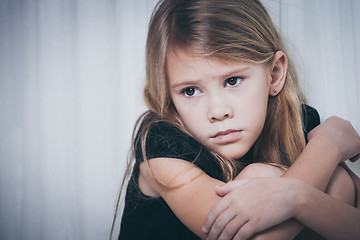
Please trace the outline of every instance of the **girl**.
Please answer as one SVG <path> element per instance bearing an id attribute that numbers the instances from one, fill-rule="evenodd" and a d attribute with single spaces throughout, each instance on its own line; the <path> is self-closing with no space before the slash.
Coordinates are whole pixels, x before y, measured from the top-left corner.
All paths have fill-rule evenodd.
<path id="1" fill-rule="evenodd" d="M 302 229 L 301 223 L 326 236 L 339 232 L 351 237 L 360 236 L 359 230 L 350 223 L 360 220 L 360 213 L 354 206 L 354 183 L 348 173 L 337 164 L 360 153 L 360 138 L 349 123 L 337 118 L 331 118 L 307 135 L 320 122 L 315 110 L 305 105 L 305 100 L 299 89 L 293 67 L 285 52 L 281 39 L 265 9 L 259 1 L 233 0 L 220 1 L 214 0 L 163 0 L 157 5 L 149 25 L 146 66 L 147 78 L 144 94 L 149 110 L 139 118 L 133 139 L 133 151 L 136 160 L 133 167 L 129 163 L 128 174 L 132 171 L 127 191 L 119 239 L 178 239 L 217 238 L 221 239 L 259 237 L 270 239 L 289 239 L 295 237 Z M 322 212 L 329 213 L 328 206 L 339 211 L 345 211 L 346 215 L 337 214 L 321 217 Z M 323 230 L 329 222 L 344 223 L 338 228 Z M 266 179 L 247 179 L 258 176 L 271 177 Z M 332 196 L 324 195 L 320 190 L 325 191 Z M 315 205 L 317 210 L 308 213 Z M 214 188 L 218 185 L 225 185 L 221 188 Z M 292 202 L 294 195 L 298 201 Z M 309 142 L 306 146 L 306 134 Z"/>

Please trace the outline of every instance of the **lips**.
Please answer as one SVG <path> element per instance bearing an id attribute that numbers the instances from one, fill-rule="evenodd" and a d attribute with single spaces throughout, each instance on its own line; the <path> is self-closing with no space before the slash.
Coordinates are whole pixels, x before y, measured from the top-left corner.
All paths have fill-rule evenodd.
<path id="1" fill-rule="evenodd" d="M 242 131 L 240 130 L 229 129 L 229 130 L 224 131 L 220 131 L 210 138 L 214 139 L 217 144 L 225 144 L 233 142 L 239 139 Z"/>

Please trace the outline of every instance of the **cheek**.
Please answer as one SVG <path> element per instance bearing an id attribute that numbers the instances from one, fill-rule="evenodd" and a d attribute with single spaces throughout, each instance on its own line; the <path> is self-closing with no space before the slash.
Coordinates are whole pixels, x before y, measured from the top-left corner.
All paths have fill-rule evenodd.
<path id="1" fill-rule="evenodd" d="M 185 126 L 188 131 L 190 126 L 190 128 L 193 127 L 191 126 L 196 124 L 196 120 L 198 117 L 199 112 L 198 109 L 194 108 L 193 106 L 189 106 L 189 104 L 185 101 L 179 101 L 179 100 L 175 98 L 173 102 L 174 104 L 174 106 L 182 122 Z"/>
<path id="2" fill-rule="evenodd" d="M 192 103 L 191 105 L 182 104 L 181 102 L 180 106 L 178 101 L 176 106 L 176 104 L 174 104 L 174 105 L 181 120 L 183 124 L 187 131 L 189 131 L 198 141 L 202 142 L 203 134 L 206 133 L 206 126 L 204 115 L 203 108 L 199 107 L 200 106 L 194 107 Z M 178 105 L 177 109 L 176 107 Z"/>
<path id="3" fill-rule="evenodd" d="M 243 104 L 246 103 L 246 107 L 251 111 L 256 112 L 262 112 L 267 109 L 267 105 L 269 97 L 269 88 L 263 83 L 257 83 L 248 88 L 246 92 L 241 99 Z"/>
<path id="4" fill-rule="evenodd" d="M 264 126 L 265 121 L 267 113 L 268 97 L 268 95 L 264 93 L 255 92 L 245 101 L 249 103 L 242 109 L 242 112 L 238 112 L 238 113 L 248 126 L 256 132 L 256 135 L 260 135 L 261 132 Z"/>
<path id="5" fill-rule="evenodd" d="M 201 120 L 199 119 L 202 119 L 201 114 L 199 110 L 195 108 L 190 108 L 190 110 L 188 109 L 180 109 L 180 111 L 178 113 L 180 118 L 186 129 L 192 133 L 192 134 L 196 133 L 196 129 L 200 129 L 203 124 L 201 124 Z"/>

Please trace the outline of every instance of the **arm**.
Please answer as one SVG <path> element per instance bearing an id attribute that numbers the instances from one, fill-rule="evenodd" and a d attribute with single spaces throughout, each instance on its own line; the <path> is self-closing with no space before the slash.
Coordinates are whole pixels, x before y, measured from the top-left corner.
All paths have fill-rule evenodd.
<path id="1" fill-rule="evenodd" d="M 139 184 L 142 192 L 147 193 L 152 193 L 151 195 L 155 197 L 160 196 L 165 200 L 171 209 L 183 224 L 189 228 L 193 232 L 200 237 L 204 239 L 206 236 L 201 230 L 202 223 L 204 222 L 210 210 L 210 209 L 222 198 L 215 193 L 214 189 L 216 185 L 222 185 L 225 183 L 210 177 L 192 163 L 180 159 L 164 158 L 156 158 L 149 160 L 149 162 L 152 174 L 144 162 L 140 166 Z M 154 181 L 152 175 L 162 184 L 168 187 L 162 186 L 158 183 Z"/>
<path id="2" fill-rule="evenodd" d="M 316 195 L 313 188 L 314 196 L 307 198 L 309 209 L 301 207 L 296 207 L 296 210 L 301 210 L 300 214 L 301 218 L 295 218 L 300 222 L 324 236 L 328 239 L 338 239 L 347 235 L 351 238 L 355 236 L 359 237 L 360 233 L 358 228 L 354 227 L 353 223 L 359 222 L 360 210 L 352 208 L 354 198 L 351 194 L 355 191 L 352 189 L 346 189 L 346 187 L 351 188 L 354 181 L 356 187 L 357 199 L 359 201 L 360 180 L 343 162 L 343 166 L 347 171 L 351 178 L 340 169 L 334 172 L 335 179 L 330 181 L 331 176 L 339 163 L 351 158 L 355 160 L 359 157 L 358 154 L 354 157 L 354 152 L 359 152 L 359 136 L 348 121 L 344 121 L 333 116 L 311 132 L 309 135 L 310 142 L 293 165 L 281 177 L 296 178 L 322 191 L 326 191 L 327 194 Z M 300 224 L 296 222 L 292 222 L 291 227 L 286 226 L 281 228 L 277 227 L 272 231 L 267 231 L 263 233 L 266 239 L 271 239 L 269 236 L 274 236 L 273 240 L 297 231 L 295 226 Z M 353 141 L 354 145 L 346 148 L 340 141 Z M 340 127 L 342 131 L 327 131 L 332 129 L 336 129 Z M 326 153 L 327 161 L 323 161 L 324 156 L 321 152 Z M 338 140 L 338 142 L 329 143 L 329 140 Z M 332 213 L 341 213 L 341 215 L 336 215 Z M 351 206 L 344 203 L 345 202 L 351 204 Z M 339 199 L 343 201 L 335 200 Z"/>
<path id="3" fill-rule="evenodd" d="M 358 225 L 360 222 L 360 209 L 355 208 L 352 206 L 332 197 L 325 193 L 302 182 L 298 182 L 299 186 L 298 187 L 300 195 L 297 193 L 298 198 L 295 208 L 294 218 L 323 236 L 327 239 L 360 239 L 360 229 Z"/>
<path id="4" fill-rule="evenodd" d="M 139 183 L 141 191 L 148 195 L 155 197 L 161 196 L 180 220 L 185 225 L 196 234 L 203 239 L 207 237 L 201 229 L 202 225 L 209 213 L 211 208 L 222 198 L 216 193 L 213 188 L 226 184 L 210 177 L 200 169 L 194 165 L 184 160 L 165 158 L 156 158 L 148 161 L 152 172 L 152 174 L 143 162 L 140 167 Z M 241 194 L 248 197 L 241 201 L 240 206 L 244 207 L 248 212 L 252 212 L 254 209 L 258 209 L 255 199 L 261 199 L 251 194 L 247 195 Z M 299 229 L 292 223 L 287 223 L 283 224 L 291 229 Z M 254 189 L 245 189 L 242 193 L 261 189 L 256 185 Z M 162 187 L 159 183 L 155 182 L 152 176 L 153 174 L 159 182 L 168 187 Z M 272 233 L 269 236 L 277 236 Z M 257 191 L 259 194 L 263 191 Z M 243 176 L 246 171 L 243 171 Z M 284 197 L 284 202 L 287 200 Z M 281 174 L 281 172 L 275 174 Z"/>
<path id="5" fill-rule="evenodd" d="M 202 224 L 208 215 L 211 208 L 222 198 L 214 192 L 215 185 L 223 185 L 224 183 L 210 177 L 194 165 L 188 162 L 182 160 L 176 159 L 156 158 L 149 161 L 152 174 L 148 171 L 143 162 L 141 165 L 139 181 L 143 179 L 143 186 L 139 185 L 142 190 L 145 186 L 153 192 L 161 196 L 167 203 L 180 220 L 192 231 L 200 237 L 205 238 L 206 236 L 201 229 Z M 245 208 L 253 203 L 251 196 L 247 194 L 242 195 L 249 197 L 248 200 L 244 201 L 239 204 Z M 323 148 L 316 148 L 312 149 L 317 153 L 317 156 L 322 156 L 329 153 Z M 287 211 L 285 219 L 281 218 L 280 222 L 274 221 L 270 218 L 269 222 L 277 224 L 287 219 L 292 216 Z M 169 186 L 175 186 L 172 188 L 166 188 L 154 181 L 152 175 L 160 182 Z M 277 199 L 286 199 L 287 194 L 278 192 Z M 313 153 L 309 151 L 303 156 L 305 160 L 305 155 Z M 257 185 L 256 189 L 261 188 Z M 288 203 L 292 201 L 288 199 Z M 310 140 L 314 142 L 317 140 Z M 243 193 L 247 193 L 245 190 Z"/>
<path id="6" fill-rule="evenodd" d="M 353 128 L 350 122 L 341 119 L 336 117 L 331 117 L 308 134 L 309 142 L 294 164 L 284 173 L 283 177 L 296 178 L 317 188 L 324 191 L 334 171 L 338 164 L 357 155 L 359 151 L 360 145 L 359 136 Z M 326 157 L 326 161 L 324 161 L 324 157 Z"/>
<path id="7" fill-rule="evenodd" d="M 328 183 L 333 173 L 339 162 L 350 158 L 358 153 L 360 144 L 359 137 L 349 122 L 340 119 L 333 116 L 311 132 L 310 136 L 310 140 L 308 144 L 293 166 L 283 175 L 283 177 L 296 178 L 305 182 L 319 189 L 324 190 Z M 211 235 L 218 236 L 223 229 L 228 232 L 232 232 L 225 227 L 229 223 L 216 224 L 217 228 L 212 227 L 215 221 L 219 222 L 216 218 L 221 214 L 225 207 L 219 203 L 209 216 L 205 224 L 205 230 L 211 229 Z M 289 223 L 284 227 L 278 226 L 272 231 L 269 230 L 258 235 L 259 238 L 263 237 L 266 239 L 280 239 L 282 238 L 287 239 L 293 236 L 295 229 L 298 233 L 302 228 L 289 228 Z M 288 206 L 291 208 L 291 202 L 287 202 Z M 247 230 L 244 232 L 250 232 L 254 233 L 254 231 Z M 328 161 L 323 161 L 325 155 Z M 290 225 L 300 225 L 294 222 Z M 264 229 L 257 228 L 257 232 Z M 263 215 L 267 213 L 265 209 Z M 252 228 L 255 229 L 254 225 Z"/>
<path id="8" fill-rule="evenodd" d="M 352 180 L 354 184 L 355 190 L 355 207 L 360 208 L 360 178 L 345 164 L 341 164 L 348 173 Z"/>
<path id="9" fill-rule="evenodd" d="M 297 221 L 304 225 L 314 230 L 321 235 L 326 237 L 328 239 L 339 239 L 339 235 L 343 237 L 340 239 L 352 239 L 360 237 L 359 232 L 354 223 L 359 221 L 360 210 L 354 208 L 355 191 L 353 181 L 347 172 L 342 167 L 338 166 L 332 176 L 324 194 L 320 191 L 312 187 L 311 188 L 319 192 L 312 195 L 308 194 L 310 190 L 304 191 L 294 185 L 293 189 L 299 189 L 299 190 L 295 192 L 296 196 L 291 204 L 299 203 L 298 205 L 294 205 L 294 211 L 303 214 L 308 214 L 300 218 L 292 216 L 298 221 L 290 220 L 286 221 L 287 225 L 283 223 L 258 234 L 254 239 L 291 239 L 281 232 L 293 232 L 298 233 L 293 229 Z M 346 214 L 345 208 L 352 210 L 352 214 Z M 320 192 L 322 196 L 316 195 Z M 306 184 L 305 186 L 309 188 L 310 186 Z M 325 200 L 323 197 L 330 198 Z"/>
<path id="10" fill-rule="evenodd" d="M 227 184 L 221 188 L 221 192 L 230 192 L 227 194 L 235 194 L 238 189 L 243 193 L 251 193 L 247 194 L 237 195 L 238 199 L 242 206 L 240 218 L 242 222 L 240 230 L 236 232 L 234 239 L 249 239 L 254 233 L 269 229 L 259 235 L 255 236 L 256 239 L 292 239 L 295 235 L 289 235 L 285 236 L 283 227 L 288 227 L 295 231 L 292 220 L 281 223 L 283 220 L 293 218 L 324 236 L 328 239 L 359 239 L 360 235 L 360 230 L 357 223 L 360 222 L 360 210 L 353 207 L 328 195 L 317 189 L 303 182 L 296 179 L 286 178 L 244 178 Z M 227 195 L 223 199 L 227 201 L 232 198 Z M 290 208 L 283 206 L 291 205 Z M 250 214 L 249 218 L 246 217 Z"/>
<path id="11" fill-rule="evenodd" d="M 215 192 L 224 198 L 214 207 L 209 215 L 208 219 L 215 219 L 211 231 L 208 236 L 209 239 L 216 239 L 220 236 L 225 239 L 229 239 L 235 236 L 241 238 L 248 238 L 258 231 L 251 239 L 292 239 L 302 230 L 302 224 L 298 221 L 294 219 L 289 220 L 282 223 L 282 221 L 294 217 L 295 211 L 299 206 L 294 204 L 301 198 L 302 191 L 297 191 L 297 186 L 287 187 L 287 182 L 292 180 L 288 178 L 279 178 L 285 171 L 281 169 L 267 164 L 256 163 L 248 166 L 237 176 L 236 180 L 229 183 L 221 187 L 217 187 Z M 350 177 L 343 168 L 338 166 L 335 171 L 326 189 L 327 193 L 332 197 L 350 204 L 354 204 L 354 185 Z M 331 219 L 338 216 L 333 214 L 332 218 L 322 215 L 317 214 L 317 221 L 322 223 L 323 229 L 314 229 L 321 234 L 326 230 L 327 225 L 326 221 L 332 221 Z M 234 214 L 234 212 L 239 213 L 229 222 L 223 222 L 227 215 Z M 350 216 L 343 216 L 343 222 L 348 223 L 352 221 Z M 256 178 L 255 183 L 249 180 Z M 330 230 L 338 231 L 338 227 Z M 310 201 L 319 201 L 314 198 Z M 326 203 L 321 203 L 326 207 Z"/>
<path id="12" fill-rule="evenodd" d="M 345 233 L 349 236 L 354 236 L 356 228 L 351 224 L 357 221 L 360 214 L 358 210 L 340 201 L 334 202 L 335 198 L 352 204 L 351 196 L 352 190 L 345 189 L 345 186 L 352 186 L 352 182 L 344 172 L 337 167 L 339 163 L 352 158 L 353 162 L 359 158 L 360 146 L 360 141 L 359 136 L 353 128 L 350 122 L 341 119 L 336 117 L 331 117 L 308 134 L 309 142 L 294 164 L 282 175 L 282 177 L 298 179 L 322 191 L 325 191 L 330 195 L 324 194 L 327 198 L 309 198 L 310 202 L 324 209 L 329 210 L 327 215 L 323 214 L 320 208 L 314 208 L 309 211 L 309 215 L 305 215 L 297 221 L 291 220 L 257 235 L 261 239 L 288 239 L 294 233 L 298 233 L 302 228 L 299 222 L 316 231 L 321 235 L 326 236 L 330 239 L 328 234 L 332 232 L 331 236 L 337 236 L 340 232 Z M 360 179 L 347 168 L 347 171 L 355 183 L 357 183 L 357 199 L 359 199 Z M 352 209 L 353 214 L 345 215 L 346 214 L 329 216 L 329 213 L 342 212 L 342 208 Z M 329 226 L 336 222 L 340 222 L 344 223 L 331 228 Z M 355 144 L 344 145 L 344 142 L 350 141 Z M 297 210 L 306 210 L 298 207 Z M 330 180 L 331 176 L 335 179 Z M 330 205 L 334 208 L 329 209 Z M 326 155 L 326 161 L 323 160 Z M 335 209 L 334 205 L 339 207 Z M 304 221 L 308 220 L 312 222 Z M 312 224 L 317 223 L 317 225 Z"/>

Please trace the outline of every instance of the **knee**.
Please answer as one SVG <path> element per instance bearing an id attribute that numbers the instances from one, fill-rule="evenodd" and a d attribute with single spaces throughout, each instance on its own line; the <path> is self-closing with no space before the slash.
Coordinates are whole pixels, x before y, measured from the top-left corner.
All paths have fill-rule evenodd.
<path id="1" fill-rule="evenodd" d="M 280 177 L 283 175 L 282 174 L 286 171 L 281 168 L 265 163 L 253 163 L 244 168 L 239 174 L 236 178 L 256 177 Z"/>
<path id="2" fill-rule="evenodd" d="M 333 174 L 325 191 L 327 193 L 331 196 L 337 199 L 347 203 L 351 205 L 354 205 L 355 197 L 355 187 L 353 182 L 351 178 L 344 168 L 338 166 L 335 170 Z"/>

